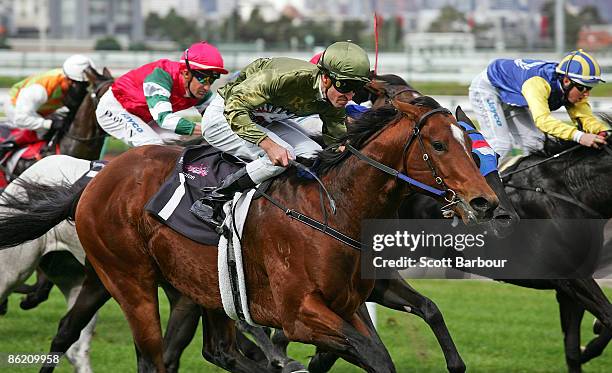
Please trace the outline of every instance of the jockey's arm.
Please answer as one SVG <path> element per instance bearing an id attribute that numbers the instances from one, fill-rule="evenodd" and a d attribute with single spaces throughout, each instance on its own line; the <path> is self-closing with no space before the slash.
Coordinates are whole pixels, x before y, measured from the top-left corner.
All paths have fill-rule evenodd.
<path id="1" fill-rule="evenodd" d="M 173 84 L 172 78 L 167 72 L 160 68 L 156 68 L 146 77 L 143 83 L 143 91 L 150 112 L 152 117 L 161 128 L 167 129 L 181 135 L 192 135 L 196 124 L 174 113 L 170 99 L 170 94 Z"/>
<path id="2" fill-rule="evenodd" d="M 528 104 L 529 109 L 533 117 L 536 127 L 545 133 L 564 140 L 570 141 L 572 140 L 578 142 L 582 134 L 577 128 L 553 117 L 548 104 L 548 99 L 551 92 L 551 87 L 543 78 L 535 76 L 525 81 L 522 87 L 522 93 Z"/>
<path id="3" fill-rule="evenodd" d="M 232 87 L 231 93 L 225 99 L 225 105 L 224 114 L 232 130 L 240 137 L 249 142 L 259 145 L 261 141 L 268 137 L 266 134 L 258 128 L 251 118 L 250 113 L 257 108 L 269 103 L 272 96 L 272 86 L 274 83 L 268 82 L 262 77 L 254 76 Z"/>
<path id="4" fill-rule="evenodd" d="M 608 126 L 598 119 L 593 115 L 592 110 L 588 102 L 585 100 L 569 106 L 567 108 L 568 113 L 571 119 L 576 123 L 579 119 L 581 124 L 582 122 L 584 132 L 588 133 L 597 134 L 603 131 L 611 130 Z"/>
<path id="5" fill-rule="evenodd" d="M 33 84 L 21 90 L 15 104 L 14 120 L 15 119 L 14 127 L 33 130 L 47 129 L 51 128 L 52 120 L 43 118 L 37 111 L 41 106 L 47 102 L 48 98 L 47 92 L 43 86 L 39 84 Z"/>

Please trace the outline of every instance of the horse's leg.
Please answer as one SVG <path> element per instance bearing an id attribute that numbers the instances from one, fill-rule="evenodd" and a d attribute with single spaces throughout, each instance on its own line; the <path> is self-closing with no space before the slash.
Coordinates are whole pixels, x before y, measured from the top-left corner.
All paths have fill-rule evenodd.
<path id="1" fill-rule="evenodd" d="M 421 294 L 413 288 L 395 272 L 394 278 L 385 280 L 376 280 L 374 289 L 368 301 L 375 302 L 389 308 L 414 314 L 422 318 L 429 326 L 437 339 L 445 357 L 448 371 L 454 373 L 466 372 L 466 366 L 458 352 L 443 318 L 442 314 L 436 304 L 430 299 Z"/>
<path id="2" fill-rule="evenodd" d="M 258 346 L 250 339 L 237 328 L 236 333 L 236 342 L 238 350 L 246 357 L 251 360 L 255 361 L 259 363 L 267 364 L 268 362 L 267 358 L 262 349 Z"/>
<path id="3" fill-rule="evenodd" d="M 612 329 L 612 305 L 597 283 L 591 278 L 589 279 L 550 280 L 556 290 L 562 292 L 567 296 L 571 298 L 596 317 L 607 329 Z"/>
<path id="4" fill-rule="evenodd" d="M 395 372 L 395 368 L 387 350 L 374 339 L 370 334 L 367 326 L 356 313 L 347 321 L 331 310 L 317 294 L 307 294 L 301 301 L 296 311 L 294 302 L 287 302 L 286 309 L 281 308 L 281 314 L 296 315 L 295 319 L 284 320 L 283 327 L 286 336 L 291 340 L 315 345 L 320 348 L 337 355 L 369 372 Z"/>
<path id="5" fill-rule="evenodd" d="M 328 372 L 335 363 L 338 358 L 338 355 L 323 351 L 317 347 L 316 355 L 311 360 L 309 366 L 310 373 L 319 372 Z M 375 343 L 384 348 L 384 345 L 380 339 L 371 319 L 366 305 L 362 303 L 357 312 L 359 316 L 366 326 Z"/>
<path id="6" fill-rule="evenodd" d="M 141 260 L 137 269 L 133 265 L 130 256 L 123 258 L 114 258 L 115 262 L 112 272 L 107 272 L 103 269 L 109 268 L 98 264 L 97 269 L 101 272 L 100 277 L 106 288 L 119 305 L 131 329 L 134 341 L 141 355 L 137 362 L 139 371 L 149 371 L 154 368 L 158 373 L 166 373 L 163 356 L 163 343 L 161 325 L 159 312 L 157 274 L 153 263 Z"/>
<path id="7" fill-rule="evenodd" d="M 88 373 L 92 372 L 89 356 L 89 350 L 97 318 L 97 313 L 91 319 L 82 331 L 78 340 L 72 344 L 66 353 L 66 357 L 75 368 L 75 372 L 80 373 Z M 79 283 L 71 287 L 64 284 L 58 284 L 58 286 L 66 298 L 69 310 L 74 305 L 81 290 L 80 280 Z"/>
<path id="8" fill-rule="evenodd" d="M 0 303 L 0 316 L 5 315 L 6 315 L 8 308 L 8 298 L 1 302 Z"/>
<path id="9" fill-rule="evenodd" d="M 101 307 L 110 299 L 110 295 L 93 271 L 89 271 L 86 276 L 85 280 L 74 304 L 60 322 L 58 331 L 52 341 L 51 346 L 50 353 L 64 354 L 73 343 L 79 339 L 82 330 L 92 319 L 100 307 Z M 54 367 L 50 366 L 41 368 L 40 373 L 47 373 L 53 371 Z"/>
<path id="10" fill-rule="evenodd" d="M 249 334 L 254 338 L 257 345 L 264 353 L 271 367 L 278 368 L 282 368 L 295 361 L 286 355 L 286 346 L 279 348 L 274 344 L 272 342 L 269 328 L 261 328 L 252 326 L 242 320 L 236 323 L 238 330 Z"/>
<path id="11" fill-rule="evenodd" d="M 24 310 L 28 310 L 34 308 L 43 302 L 47 300 L 54 284 L 47 277 L 44 272 L 37 268 L 37 280 L 30 290 L 26 292 L 26 296 L 20 303 L 20 307 Z"/>
<path id="12" fill-rule="evenodd" d="M 181 355 L 193 338 L 195 334 L 201 314 L 201 308 L 188 298 L 169 285 L 162 285 L 163 288 L 170 302 L 171 309 L 165 334 L 163 339 L 164 345 L 164 362 L 168 372 L 178 372 Z"/>
<path id="13" fill-rule="evenodd" d="M 564 345 L 567 365 L 570 373 L 581 373 L 581 368 L 580 334 L 580 325 L 584 312 L 584 308 L 576 303 L 575 301 L 565 294 L 561 292 L 557 292 L 557 299 L 559 303 L 562 330 L 564 334 Z"/>
<path id="14" fill-rule="evenodd" d="M 609 328 L 602 327 L 597 336 L 588 343 L 583 351 L 582 350 L 581 363 L 583 364 L 601 355 L 606 347 L 612 339 L 612 332 Z M 596 319 L 596 324 L 598 321 Z"/>
<path id="15" fill-rule="evenodd" d="M 234 321 L 229 319 L 222 310 L 204 310 L 202 319 L 203 325 L 203 344 L 202 355 L 208 361 L 226 370 L 233 372 L 255 373 L 267 371 L 265 364 L 260 364 L 248 358 L 240 353 L 237 348 L 236 341 L 236 329 Z"/>
<path id="16" fill-rule="evenodd" d="M 17 246 L 1 250 L 0 251 L 0 315 L 5 314 L 8 301 L 8 296 L 12 292 L 29 278 L 38 265 L 40 259 L 43 239 L 37 239 Z M 6 307 L 3 314 L 1 311 L 2 306 Z"/>

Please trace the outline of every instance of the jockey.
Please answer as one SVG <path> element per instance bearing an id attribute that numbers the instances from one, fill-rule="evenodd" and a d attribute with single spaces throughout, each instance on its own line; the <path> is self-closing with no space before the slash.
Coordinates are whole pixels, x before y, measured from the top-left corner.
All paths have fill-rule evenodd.
<path id="1" fill-rule="evenodd" d="M 202 118 L 203 136 L 208 143 L 221 150 L 248 161 L 245 167 L 225 179 L 220 186 L 199 204 L 193 205 L 199 216 L 212 216 L 211 201 L 228 200 L 234 193 L 249 188 L 283 172 L 294 157 L 312 158 L 322 148 L 306 134 L 298 129 L 293 119 L 318 113 L 323 123 L 323 137 L 326 144 L 333 143 L 346 132 L 345 119 L 345 106 L 352 98 L 355 92 L 369 81 L 370 63 L 366 52 L 356 44 L 349 42 L 337 42 L 327 48 L 316 65 L 300 60 L 288 58 L 262 58 L 254 61 L 243 70 L 237 80 L 227 84 L 218 91 L 218 95 L 209 106 Z"/>
<path id="2" fill-rule="evenodd" d="M 88 67 L 95 68 L 93 62 L 88 57 L 81 55 L 74 55 L 66 59 L 61 69 L 55 69 L 39 74 L 31 76 L 13 85 L 10 90 L 8 99 L 4 103 L 5 112 L 10 127 L 23 129 L 34 130 L 40 138 L 48 132 L 52 134 L 71 122 L 87 91 L 87 79 L 84 72 Z M 64 106 L 68 108 L 68 114 L 59 115 L 56 110 Z"/>
<path id="3" fill-rule="evenodd" d="M 221 54 L 214 45 L 204 42 L 197 42 L 184 51 L 179 62 L 162 59 L 142 66 L 125 74 L 116 80 L 111 87 L 101 98 L 96 111 L 97 118 L 100 125 L 107 133 L 129 145 L 136 146 L 151 144 L 163 144 L 164 140 L 175 139 L 182 135 L 200 134 L 196 123 L 183 118 L 175 113 L 182 110 L 206 104 L 213 95 L 209 88 L 221 74 L 227 74 Z"/>
<path id="4" fill-rule="evenodd" d="M 594 116 L 588 101 L 591 89 L 603 81 L 599 64 L 592 56 L 580 49 L 567 54 L 559 63 L 536 60 L 518 59 L 514 60 L 504 59 L 494 60 L 487 69 L 473 79 L 469 89 L 469 98 L 480 125 L 481 131 L 498 154 L 503 158 L 509 154 L 513 146 L 520 148 L 525 155 L 542 149 L 546 134 L 565 140 L 572 140 L 585 146 L 597 148 L 606 142 L 605 133 L 609 128 Z M 561 107 L 565 106 L 570 118 L 578 126 L 568 124 L 553 117 L 551 112 Z"/>

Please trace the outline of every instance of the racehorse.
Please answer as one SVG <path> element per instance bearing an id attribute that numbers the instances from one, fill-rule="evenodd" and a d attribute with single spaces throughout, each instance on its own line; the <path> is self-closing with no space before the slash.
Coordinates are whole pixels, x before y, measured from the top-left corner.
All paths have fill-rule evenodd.
<path id="1" fill-rule="evenodd" d="M 612 306 L 592 277 L 597 267 L 598 261 L 588 261 L 588 258 L 599 258 L 602 251 L 604 220 L 612 218 L 612 194 L 608 192 L 611 181 L 612 149 L 607 144 L 603 151 L 577 146 L 571 148 L 567 145 L 555 153 L 561 155 L 553 157 L 550 152 L 534 154 L 524 158 L 517 167 L 518 172 L 504 178 L 506 193 L 522 219 L 551 219 L 551 225 L 556 225 L 555 243 L 522 236 L 520 241 L 526 243 L 517 250 L 528 250 L 531 261 L 554 270 L 561 266 L 587 265 L 581 272 L 591 274 L 591 278 L 554 280 L 502 280 L 523 287 L 544 290 L 555 290 L 559 306 L 564 342 L 565 357 L 569 372 L 581 372 L 581 365 L 593 358 L 599 356 L 612 336 L 609 326 L 612 319 Z M 404 218 L 429 218 L 435 215 L 442 218 L 436 201 L 414 195 L 401 210 Z M 595 328 L 600 335 L 590 342 L 582 352 L 580 345 L 580 325 L 585 309 L 598 318 Z M 583 219 L 579 224 L 574 220 L 561 219 Z"/>
<path id="2" fill-rule="evenodd" d="M 465 372 L 465 366 L 456 348 L 439 309 L 435 303 L 412 288 L 399 274 L 395 273 L 393 278 L 386 280 L 376 280 L 374 289 L 368 300 L 393 309 L 414 314 L 424 319 L 432 329 L 443 351 L 449 372 Z M 193 304 L 184 308 L 180 313 L 172 311 L 168 322 L 169 326 L 164 337 L 166 366 L 177 366 L 179 356 L 194 336 L 199 314 L 198 306 Z M 392 75 L 379 76 L 368 85 L 368 91 L 360 93 L 361 101 L 372 100 L 375 107 L 381 107 L 394 98 L 409 102 L 422 95 L 407 84 L 399 77 Z M 500 200 L 500 204 L 494 213 L 494 220 L 489 223 L 491 231 L 499 238 L 509 235 L 519 218 L 505 192 L 497 171 L 486 173 L 485 178 Z M 268 360 L 274 365 L 282 367 L 292 362 L 285 352 L 288 342 L 281 331 L 275 331 L 271 336 L 274 343 L 271 347 L 261 335 L 257 340 Z M 422 215 L 426 218 L 440 217 L 440 205 L 432 205 L 429 198 L 424 198 L 426 204 L 413 207 L 417 210 L 423 208 Z M 318 354 L 316 359 L 325 359 L 321 364 L 330 369 L 337 357 L 330 354 Z M 458 121 L 462 121 L 474 127 L 471 121 L 459 107 L 455 115 Z M 364 319 L 369 318 L 365 308 L 359 310 Z M 376 332 L 370 322 L 372 334 Z M 190 300 L 184 300 L 183 305 L 188 304 Z M 415 199 L 419 204 L 422 199 Z M 480 161 L 475 154 L 474 159 Z M 172 329 L 169 325 L 176 325 Z"/>
<path id="3" fill-rule="evenodd" d="M 56 267 L 60 263 L 67 263 L 66 272 L 71 268 L 75 271 L 74 276 L 63 273 L 59 276 L 54 276 L 70 307 L 76 298 L 83 274 L 74 265 L 74 259 L 62 252 L 72 246 L 72 238 L 66 233 L 67 227 L 58 226 L 45 237 L 27 244 L 28 249 L 17 248 L 0 252 L 0 307 L 6 312 L 8 295 L 27 279 L 38 265 L 53 262 Z M 92 86 L 91 94 L 87 95 L 78 109 L 71 125 L 62 133 L 58 134 L 61 152 L 85 159 L 98 159 L 103 144 L 105 135 L 102 129 L 98 126 L 95 114 L 98 98 L 106 92 L 113 80 L 109 71 L 105 67 L 102 74 L 98 73 L 95 69 L 89 68 L 85 72 Z M 87 352 L 89 348 L 89 341 L 92 331 L 88 328 L 79 342 L 81 347 L 74 347 L 68 354 L 68 358 L 75 366 L 78 371 L 86 372 L 90 370 Z M 46 299 L 51 288 L 43 270 L 39 275 L 38 282 L 33 292 L 28 295 L 22 302 L 22 308 L 30 308 Z M 12 176 L 22 174 L 35 160 L 21 160 L 17 164 Z M 45 171 L 42 165 L 35 171 L 41 175 L 53 175 L 53 168 Z M 53 153 L 49 151 L 43 155 L 48 155 Z"/>
<path id="4" fill-rule="evenodd" d="M 222 311 L 216 271 L 216 248 L 199 245 L 163 226 L 143 211 L 143 206 L 173 169 L 179 149 L 148 146 L 130 150 L 114 160 L 83 191 L 56 187 L 52 200 L 28 202 L 42 207 L 56 208 L 46 214 L 25 214 L 19 219 L 39 219 L 40 227 L 17 238 L 22 241 L 42 233 L 49 226 L 68 217 L 72 204 L 78 201 L 76 213 L 77 230 L 91 264 L 109 292 L 87 276 L 81 294 L 88 292 L 97 296 L 80 297 L 63 321 L 52 345 L 52 351 L 61 352 L 75 340 L 76 333 L 111 295 L 119 302 L 130 324 L 139 353 L 159 371 L 165 371 L 155 289 L 161 277 L 204 307 L 205 339 L 204 356 L 219 366 L 239 371 L 252 371 L 251 362 L 235 352 L 233 323 Z M 262 230 L 259 222 L 287 219 L 284 212 L 266 200 L 257 200 L 251 208 L 243 239 L 251 313 L 257 323 L 282 328 L 290 340 L 311 343 L 337 354 L 369 371 L 395 371 L 385 347 L 372 340 L 360 318 L 354 314 L 373 288 L 373 281 L 359 279 L 359 252 L 327 236 L 315 232 L 297 222 Z M 350 152 L 325 151 L 319 155 L 323 180 L 339 203 L 336 216 L 329 216 L 329 224 L 350 237 L 357 237 L 362 218 L 394 217 L 399 199 L 407 189 L 393 176 L 386 176 L 378 169 L 371 166 L 372 160 L 401 170 L 424 183 L 452 190 L 460 202 L 453 205 L 455 212 L 466 222 L 489 219 L 498 199 L 481 177 L 466 148 L 469 140 L 446 112 L 428 97 L 410 104 L 395 102 L 397 109 L 376 109 L 350 127 L 346 141 L 368 157 L 352 157 Z M 323 213 L 318 210 L 318 183 L 297 180 L 292 171 L 277 178 L 268 191 L 275 199 L 317 219 L 321 219 Z M 217 340 L 229 341 L 219 345 L 211 343 Z"/>

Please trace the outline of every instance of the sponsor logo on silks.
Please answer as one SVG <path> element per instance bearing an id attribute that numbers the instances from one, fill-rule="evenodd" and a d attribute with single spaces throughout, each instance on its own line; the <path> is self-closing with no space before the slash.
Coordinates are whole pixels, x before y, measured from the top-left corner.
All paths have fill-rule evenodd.
<path id="1" fill-rule="evenodd" d="M 133 129 L 140 133 L 144 132 L 144 130 L 130 115 L 123 113 L 122 115 L 125 120 L 130 124 Z"/>
<path id="2" fill-rule="evenodd" d="M 496 109 L 496 107 L 495 102 L 491 99 L 487 99 L 486 102 L 494 119 L 497 126 L 502 127 L 503 125 L 501 121 L 501 119 Z"/>
<path id="3" fill-rule="evenodd" d="M 208 175 L 209 171 L 209 167 L 202 164 L 195 165 L 197 164 L 187 164 L 185 168 L 187 172 L 204 177 L 204 176 Z"/>
<path id="4" fill-rule="evenodd" d="M 488 143 L 482 134 L 473 127 L 467 123 L 459 120 L 458 124 L 467 131 L 472 143 L 472 152 L 479 157 L 479 169 L 482 176 L 485 176 L 490 173 L 497 170 L 497 157 L 495 152 Z"/>
<path id="5" fill-rule="evenodd" d="M 526 62 L 522 59 L 514 59 L 514 64 L 518 67 L 524 70 L 528 70 L 534 67 L 540 66 L 541 65 L 547 62 L 542 61 L 536 61 L 529 63 Z"/>

